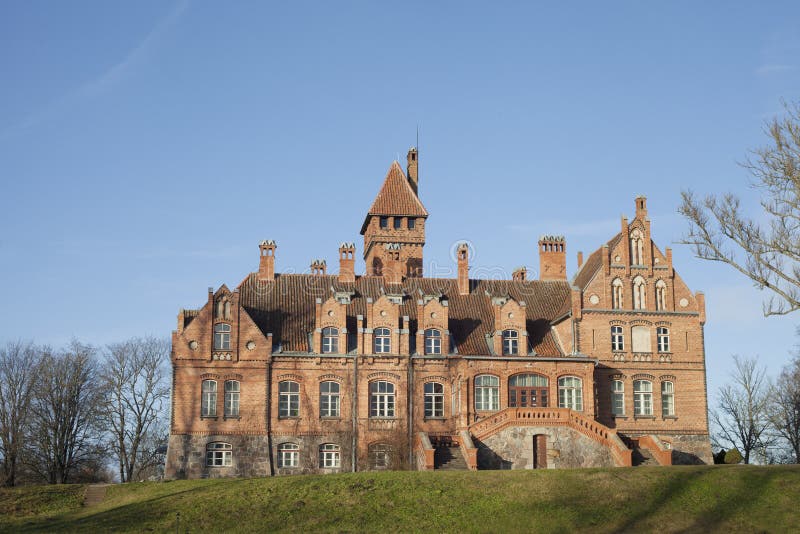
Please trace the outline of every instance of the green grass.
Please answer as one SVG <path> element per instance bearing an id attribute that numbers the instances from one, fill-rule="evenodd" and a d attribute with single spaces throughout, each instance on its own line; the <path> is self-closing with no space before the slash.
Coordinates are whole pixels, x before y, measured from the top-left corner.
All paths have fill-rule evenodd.
<path id="1" fill-rule="evenodd" d="M 714 466 L 688 467 L 525 471 L 440 472 L 391 472 L 269 478 L 135 483 L 109 487 L 104 503 L 87 509 L 80 505 L 83 486 L 39 487 L 0 490 L 0 530 L 20 532 L 59 531 L 176 532 L 176 513 L 180 512 L 180 532 L 231 531 L 276 531 L 389 532 L 430 531 L 500 532 L 505 530 L 614 532 L 638 530 L 676 532 L 694 531 L 777 532 L 800 531 L 800 466 Z"/>

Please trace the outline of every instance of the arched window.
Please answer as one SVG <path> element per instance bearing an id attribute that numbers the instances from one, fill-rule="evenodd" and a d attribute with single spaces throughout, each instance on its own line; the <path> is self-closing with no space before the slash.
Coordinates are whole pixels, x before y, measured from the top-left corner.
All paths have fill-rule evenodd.
<path id="1" fill-rule="evenodd" d="M 669 329 L 666 327 L 657 327 L 657 342 L 658 352 L 662 353 L 666 353 L 670 352 L 670 348 Z"/>
<path id="2" fill-rule="evenodd" d="M 217 392 L 217 382 L 213 380 L 205 380 L 202 382 L 201 397 L 201 416 L 206 417 L 216 417 Z"/>
<path id="3" fill-rule="evenodd" d="M 653 412 L 652 401 L 652 382 L 645 380 L 637 380 L 633 382 L 634 394 L 634 416 L 652 416 Z"/>
<path id="4" fill-rule="evenodd" d="M 662 311 L 667 309 L 666 302 L 666 291 L 667 287 L 665 282 L 662 280 L 658 280 L 655 285 L 656 297 L 656 310 Z"/>
<path id="5" fill-rule="evenodd" d="M 391 464 L 392 449 L 391 445 L 384 443 L 370 444 L 368 448 L 369 462 L 369 467 L 374 470 L 384 470 L 390 468 Z"/>
<path id="6" fill-rule="evenodd" d="M 206 452 L 206 465 L 209 467 L 230 467 L 232 464 L 232 447 L 229 443 L 217 442 L 207 443 Z"/>
<path id="7" fill-rule="evenodd" d="M 509 407 L 548 407 L 548 389 L 549 381 L 547 377 L 535 374 L 518 374 L 509 378 L 508 387 Z"/>
<path id="8" fill-rule="evenodd" d="M 427 418 L 439 418 L 444 417 L 443 409 L 444 397 L 444 389 L 442 383 L 432 382 L 424 383 L 424 416 Z"/>
<path id="9" fill-rule="evenodd" d="M 230 350 L 231 326 L 228 324 L 222 323 L 214 324 L 214 350 Z"/>
<path id="10" fill-rule="evenodd" d="M 611 339 L 612 351 L 624 351 L 624 335 L 622 326 L 611 326 Z"/>
<path id="11" fill-rule="evenodd" d="M 240 382 L 235 380 L 227 380 L 224 385 L 225 400 L 224 413 L 225 417 L 239 417 L 240 386 Z"/>
<path id="12" fill-rule="evenodd" d="M 327 327 L 322 329 L 322 353 L 331 353 L 335 354 L 339 352 L 338 345 L 338 340 L 339 332 L 337 328 Z"/>
<path id="13" fill-rule="evenodd" d="M 299 466 L 299 446 L 295 443 L 283 443 L 278 446 L 277 462 L 279 468 L 295 468 Z"/>
<path id="14" fill-rule="evenodd" d="M 640 229 L 635 229 L 630 236 L 630 242 L 631 264 L 634 265 L 644 265 L 643 242 L 643 237 Z"/>
<path id="15" fill-rule="evenodd" d="M 582 411 L 582 379 L 572 376 L 566 376 L 558 379 L 559 408 L 568 408 L 577 411 Z"/>
<path id="16" fill-rule="evenodd" d="M 340 384 L 333 381 L 325 381 L 320 384 L 320 417 L 340 417 Z"/>
<path id="17" fill-rule="evenodd" d="M 299 417 L 299 383 L 292 381 L 281 381 L 279 384 L 279 417 Z"/>
<path id="18" fill-rule="evenodd" d="M 340 448 L 338 445 L 329 443 L 320 445 L 319 452 L 319 468 L 339 468 L 341 464 L 340 461 Z"/>
<path id="19" fill-rule="evenodd" d="M 623 283 L 621 279 L 615 278 L 612 283 L 612 309 L 622 309 L 624 304 L 623 295 Z"/>
<path id="20" fill-rule="evenodd" d="M 480 375 L 475 378 L 475 409 L 478 411 L 494 411 L 499 410 L 499 377 L 491 375 Z"/>
<path id="21" fill-rule="evenodd" d="M 633 281 L 633 289 L 634 309 L 646 309 L 646 284 L 644 278 L 640 276 L 636 276 Z"/>
<path id="22" fill-rule="evenodd" d="M 390 330 L 387 328 L 378 328 L 374 330 L 374 353 L 379 354 L 390 353 L 391 349 L 391 345 Z"/>
<path id="23" fill-rule="evenodd" d="M 612 385 L 611 406 L 612 404 L 612 414 L 616 416 L 623 416 L 625 413 L 624 390 L 624 382 L 621 380 L 613 380 Z"/>
<path id="24" fill-rule="evenodd" d="M 425 354 L 431 354 L 436 355 L 441 354 L 441 332 L 436 329 L 426 329 L 424 332 L 424 346 Z"/>
<path id="25" fill-rule="evenodd" d="M 504 330 L 502 333 L 503 351 L 503 355 L 518 355 L 519 352 L 518 347 L 518 332 L 515 330 Z"/>
<path id="26" fill-rule="evenodd" d="M 675 415 L 674 396 L 674 383 L 670 381 L 666 381 L 661 383 L 662 417 L 671 417 Z"/>
<path id="27" fill-rule="evenodd" d="M 387 381 L 374 381 L 369 384 L 370 396 L 370 417 L 381 418 L 391 418 L 395 416 L 395 385 Z"/>

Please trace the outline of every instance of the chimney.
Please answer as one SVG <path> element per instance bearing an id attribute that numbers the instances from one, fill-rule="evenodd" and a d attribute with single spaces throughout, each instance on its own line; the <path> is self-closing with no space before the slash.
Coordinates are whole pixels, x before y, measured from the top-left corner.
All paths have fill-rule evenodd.
<path id="1" fill-rule="evenodd" d="M 418 194 L 418 152 L 416 147 L 411 147 L 408 152 L 407 157 L 407 176 L 412 189 L 417 196 Z"/>
<path id="2" fill-rule="evenodd" d="M 275 273 L 274 269 L 275 253 L 277 246 L 275 240 L 264 240 L 259 244 L 260 254 L 260 260 L 258 276 L 258 281 L 274 281 Z"/>
<path id="3" fill-rule="evenodd" d="M 582 267 L 583 263 L 583 253 L 582 251 L 578 251 L 577 256 L 577 268 L 579 269 Z"/>
<path id="4" fill-rule="evenodd" d="M 635 200 L 636 212 L 636 218 L 643 221 L 647 218 L 646 197 L 642 195 L 638 195 Z"/>
<path id="5" fill-rule="evenodd" d="M 460 243 L 457 248 L 458 276 L 458 290 L 460 295 L 467 295 L 470 293 L 469 270 L 468 262 L 469 258 L 469 246 L 465 243 Z"/>
<path id="6" fill-rule="evenodd" d="M 338 281 L 344 283 L 355 283 L 354 263 L 355 251 L 355 246 L 353 242 L 341 242 L 339 249 L 339 268 Z"/>
<path id="7" fill-rule="evenodd" d="M 521 266 L 514 270 L 512 274 L 512 280 L 515 281 L 522 282 L 526 281 L 526 276 L 527 272 L 525 267 Z"/>
<path id="8" fill-rule="evenodd" d="M 314 259 L 310 265 L 311 275 L 326 275 L 326 261 L 323 259 Z"/>
<path id="9" fill-rule="evenodd" d="M 385 283 L 390 284 L 401 284 L 403 279 L 404 272 L 403 268 L 403 264 L 400 258 L 401 245 L 398 243 L 388 243 L 384 246 L 386 251 L 385 256 L 385 266 L 382 273 Z"/>
<path id="10" fill-rule="evenodd" d="M 566 280 L 566 251 L 565 240 L 563 236 L 547 235 L 541 237 L 538 243 L 539 247 L 540 269 L 539 276 L 540 280 Z"/>

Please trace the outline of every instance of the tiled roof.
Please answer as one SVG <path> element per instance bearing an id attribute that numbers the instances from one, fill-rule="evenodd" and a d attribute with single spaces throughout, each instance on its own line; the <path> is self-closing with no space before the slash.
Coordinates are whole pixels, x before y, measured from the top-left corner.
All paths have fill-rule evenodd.
<path id="1" fill-rule="evenodd" d="M 423 217 L 427 217 L 428 213 L 419 199 L 412 189 L 405 174 L 396 160 L 391 164 L 383 184 L 367 215 L 397 215 Z"/>
<path id="2" fill-rule="evenodd" d="M 584 263 L 573 279 L 573 284 L 583 290 L 591 281 L 596 273 L 602 266 L 602 247 L 593 252 Z M 622 233 L 619 233 L 606 243 L 610 252 L 616 246 L 622 237 Z"/>
<path id="3" fill-rule="evenodd" d="M 532 347 L 538 355 L 558 357 L 563 355 L 550 327 L 551 321 L 564 315 L 570 309 L 570 290 L 567 281 L 515 281 L 471 280 L 471 295 L 458 295 L 457 281 L 453 279 L 411 278 L 404 281 L 401 287 L 385 285 L 382 277 L 359 276 L 354 283 L 339 283 L 336 275 L 279 274 L 273 282 L 261 282 L 253 272 L 239 286 L 242 304 L 263 332 L 273 334 L 273 345 L 285 352 L 307 352 L 309 348 L 309 333 L 314 331 L 315 298 L 326 299 L 332 295 L 332 291 L 347 290 L 355 293 L 347 309 L 347 331 L 355 332 L 356 315 L 364 315 L 366 310 L 365 297 L 379 298 L 383 292 L 395 295 L 400 288 L 407 295 L 400 306 L 399 316 L 409 315 L 412 336 L 416 333 L 416 302 L 421 293 L 427 295 L 444 294 L 449 302 L 449 327 L 452 340 L 460 355 L 490 355 L 487 337 L 494 331 L 494 315 L 490 295 L 509 295 L 516 300 L 526 302 L 526 327 Z"/>

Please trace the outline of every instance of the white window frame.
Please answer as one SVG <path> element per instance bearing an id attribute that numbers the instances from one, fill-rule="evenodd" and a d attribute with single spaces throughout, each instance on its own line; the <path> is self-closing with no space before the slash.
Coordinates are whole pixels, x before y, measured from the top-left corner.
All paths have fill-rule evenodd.
<path id="1" fill-rule="evenodd" d="M 341 464 L 341 449 L 338 445 L 330 443 L 320 445 L 319 450 L 319 467 L 325 469 L 340 468 Z"/>
<path id="2" fill-rule="evenodd" d="M 500 409 L 500 401 L 499 387 L 500 381 L 498 376 L 492 375 L 480 375 L 475 377 L 474 381 L 475 401 L 475 407 L 476 411 L 496 411 Z"/>
<path id="3" fill-rule="evenodd" d="M 212 442 L 207 444 L 206 449 L 206 467 L 232 467 L 232 447 L 229 443 L 219 442 Z"/>
<path id="4" fill-rule="evenodd" d="M 576 411 L 582 411 L 583 407 L 582 382 L 581 378 L 574 376 L 563 376 L 558 378 L 558 396 L 559 408 L 567 408 Z"/>
<path id="5" fill-rule="evenodd" d="M 395 385 L 389 381 L 381 380 L 377 380 L 369 383 L 370 399 L 370 418 L 394 418 L 396 401 Z"/>
<path id="6" fill-rule="evenodd" d="M 241 386 L 239 380 L 226 380 L 224 384 L 224 393 L 225 397 L 224 408 L 224 417 L 238 417 L 239 415 Z"/>
<path id="7" fill-rule="evenodd" d="M 392 446 L 387 443 L 375 443 L 368 446 L 369 468 L 373 470 L 385 470 L 391 467 Z"/>
<path id="8" fill-rule="evenodd" d="M 322 329 L 322 333 L 321 350 L 323 354 L 338 354 L 339 352 L 338 344 L 339 338 L 339 330 L 334 327 L 327 327 Z"/>
<path id="9" fill-rule="evenodd" d="M 670 337 L 669 328 L 665 327 L 657 327 L 657 347 L 659 353 L 670 353 Z"/>
<path id="10" fill-rule="evenodd" d="M 389 354 L 391 351 L 391 331 L 387 328 L 378 328 L 374 330 L 373 340 L 374 350 L 374 354 Z"/>
<path id="11" fill-rule="evenodd" d="M 424 385 L 424 418 L 444 418 L 444 385 L 438 382 L 426 382 Z"/>
<path id="12" fill-rule="evenodd" d="M 214 325 L 214 350 L 231 350 L 231 325 L 226 323 L 218 323 Z"/>
<path id="13" fill-rule="evenodd" d="M 340 412 L 341 404 L 340 400 L 341 392 L 341 387 L 339 383 L 335 381 L 324 381 L 320 383 L 320 418 L 336 418 L 340 417 Z"/>
<path id="14" fill-rule="evenodd" d="M 611 325 L 611 347 L 612 351 L 616 352 L 625 351 L 624 335 L 624 331 L 622 326 L 616 325 Z"/>
<path id="15" fill-rule="evenodd" d="M 612 380 L 611 407 L 612 415 L 619 416 L 625 416 L 625 388 L 623 380 Z"/>
<path id="16" fill-rule="evenodd" d="M 279 418 L 284 418 L 299 417 L 299 397 L 300 387 L 298 382 L 287 380 L 279 382 Z"/>
<path id="17" fill-rule="evenodd" d="M 507 329 L 502 331 L 502 343 L 503 355 L 519 355 L 519 332 L 513 329 Z"/>
<path id="18" fill-rule="evenodd" d="M 675 398 L 674 400 L 675 393 L 674 382 L 670 381 L 662 381 L 661 386 L 662 417 L 675 417 Z"/>
<path id="19" fill-rule="evenodd" d="M 201 386 L 201 417 L 216 417 L 217 413 L 217 380 L 203 380 Z"/>
<path id="20" fill-rule="evenodd" d="M 298 444 L 290 442 L 278 444 L 277 457 L 278 468 L 297 468 L 299 465 L 299 455 L 300 449 Z"/>
<path id="21" fill-rule="evenodd" d="M 652 381 L 648 380 L 636 380 L 633 382 L 634 406 L 634 416 L 649 417 L 653 416 L 653 394 Z"/>
<path id="22" fill-rule="evenodd" d="M 424 331 L 424 353 L 427 355 L 440 355 L 442 351 L 441 350 L 442 337 L 441 333 L 438 329 L 430 328 Z"/>

